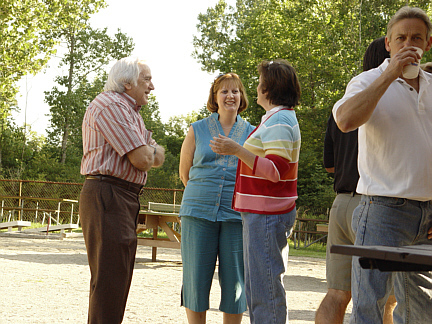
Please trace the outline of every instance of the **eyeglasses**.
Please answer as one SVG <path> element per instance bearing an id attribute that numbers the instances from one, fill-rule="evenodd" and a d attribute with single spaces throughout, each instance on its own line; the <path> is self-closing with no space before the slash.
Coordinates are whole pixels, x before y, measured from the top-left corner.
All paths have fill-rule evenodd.
<path id="1" fill-rule="evenodd" d="M 213 80 L 215 81 L 219 79 L 221 77 L 227 74 L 225 73 L 221 73 Z"/>
<path id="2" fill-rule="evenodd" d="M 268 63 L 268 67 L 269 67 L 273 64 L 280 65 L 281 63 L 280 62 L 270 61 Z"/>
<path id="3" fill-rule="evenodd" d="M 239 78 L 237 74 L 232 72 L 228 72 L 230 73 L 221 73 L 213 80 L 215 81 L 222 77 L 222 76 L 229 75 L 233 78 Z"/>

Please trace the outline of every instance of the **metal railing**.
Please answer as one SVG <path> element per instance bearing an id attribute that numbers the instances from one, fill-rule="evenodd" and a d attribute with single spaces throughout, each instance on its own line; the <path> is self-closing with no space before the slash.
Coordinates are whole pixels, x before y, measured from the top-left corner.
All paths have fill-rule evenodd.
<path id="1" fill-rule="evenodd" d="M 5 207 L 12 207 L 21 205 L 20 199 L 1 199 L 2 196 L 15 197 L 25 197 L 42 198 L 40 201 L 36 200 L 26 203 L 26 207 L 35 209 L 56 210 L 59 202 L 43 200 L 44 199 L 51 198 L 79 200 L 79 198 L 83 183 L 65 183 L 44 181 L 18 180 L 0 179 L 0 204 Z M 143 193 L 140 197 L 141 208 L 146 209 L 149 201 L 156 202 L 180 205 L 183 195 L 183 189 L 148 188 L 144 188 Z M 70 221 L 70 215 L 71 211 L 67 204 L 64 205 L 64 214 L 62 208 L 59 223 L 65 223 Z M 34 220 L 34 212 L 28 211 L 24 211 L 19 216 L 19 220 Z M 77 213 L 79 209 L 79 203 L 74 205 L 73 213 Z"/>
<path id="2" fill-rule="evenodd" d="M 4 199 L 2 201 L 1 196 L 37 197 L 45 199 L 50 198 L 79 200 L 79 198 L 83 183 L 66 183 L 42 181 L 20 180 L 12 180 L 0 179 L 0 209 L 2 205 L 6 207 L 20 206 L 20 200 Z M 148 209 L 148 202 L 155 202 L 180 205 L 182 200 L 184 189 L 148 188 L 144 187 L 143 193 L 140 197 L 141 209 Z M 316 229 L 316 221 L 312 222 L 305 222 L 302 226 L 302 231 L 309 231 L 307 238 L 300 235 L 296 237 L 297 245 L 302 241 L 312 242 L 320 241 L 325 244 L 325 239 L 321 233 L 313 233 Z M 328 220 L 329 209 L 321 210 L 302 206 L 297 208 L 297 217 L 302 218 L 310 218 Z M 26 207 L 35 209 L 56 210 L 59 202 L 43 200 L 39 201 L 35 200 L 26 202 Z M 73 211 L 70 210 L 72 204 L 63 204 L 59 219 L 59 223 L 69 223 L 71 218 L 71 212 L 78 214 L 79 206 L 79 202 L 73 206 Z M 36 212 L 24 211 L 20 215 L 20 220 L 34 221 Z M 5 221 L 4 213 L 3 211 L 3 221 Z M 295 231 L 299 230 L 296 225 Z"/>

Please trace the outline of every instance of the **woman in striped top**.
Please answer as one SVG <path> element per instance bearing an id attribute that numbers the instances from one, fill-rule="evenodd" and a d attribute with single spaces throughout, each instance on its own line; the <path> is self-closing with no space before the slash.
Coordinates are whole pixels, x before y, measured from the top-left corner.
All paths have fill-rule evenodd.
<path id="1" fill-rule="evenodd" d="M 243 146 L 222 135 L 213 138 L 210 145 L 215 153 L 235 156 L 239 158 L 233 201 L 233 209 L 241 212 L 243 224 L 243 235 L 246 296 L 250 314 L 251 323 L 286 323 L 288 319 L 285 291 L 282 279 L 286 269 L 288 257 L 288 248 L 287 239 L 292 230 L 296 215 L 295 201 L 297 197 L 297 175 L 300 144 L 301 140 L 299 126 L 293 108 L 298 104 L 301 92 L 299 83 L 295 70 L 287 61 L 279 59 L 274 61 L 263 61 L 258 67 L 259 74 L 258 97 L 257 101 L 266 111 L 259 126 L 250 135 Z"/>

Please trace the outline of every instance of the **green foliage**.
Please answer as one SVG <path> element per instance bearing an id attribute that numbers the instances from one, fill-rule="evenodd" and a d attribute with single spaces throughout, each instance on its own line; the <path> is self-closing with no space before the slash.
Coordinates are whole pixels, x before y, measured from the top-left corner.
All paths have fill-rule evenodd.
<path id="1" fill-rule="evenodd" d="M 27 165 L 36 157 L 41 150 L 44 143 L 43 137 L 39 136 L 35 133 L 24 127 L 19 127 L 8 118 L 5 122 L 4 128 L 0 134 L 0 143 L 2 158 L 2 166 L 0 169 L 0 175 L 4 178 L 20 178 L 26 171 L 28 167 Z"/>
<path id="2" fill-rule="evenodd" d="M 86 109 L 92 100 L 102 91 L 107 78 L 106 72 L 102 71 L 94 80 L 90 82 L 84 79 L 78 84 L 73 92 L 69 96 L 55 87 L 50 92 L 46 92 L 46 100 L 51 106 L 51 126 L 47 131 L 47 143 L 50 148 L 50 153 L 54 160 L 60 161 L 63 153 L 61 144 L 64 133 L 60 128 L 67 120 L 69 124 L 68 142 L 65 151 L 68 158 L 64 163 L 69 163 L 74 158 L 71 154 L 73 150 L 82 156 L 82 132 L 81 125 Z M 60 113 L 67 109 L 68 115 Z"/>
<path id="3" fill-rule="evenodd" d="M 68 71 L 67 75 L 57 77 L 56 81 L 60 88 L 56 86 L 50 92 L 46 92 L 46 101 L 50 106 L 51 118 L 48 133 L 49 142 L 57 144 L 59 148 L 58 160 L 65 165 L 68 149 L 73 141 L 70 137 L 80 138 L 81 130 L 81 122 L 87 105 L 103 88 L 103 81 L 107 80 L 102 70 L 109 62 L 130 55 L 134 47 L 132 40 L 119 31 L 111 38 L 107 33 L 107 29 L 95 30 L 86 25 L 88 21 L 82 21 L 83 29 L 76 30 L 73 25 L 59 31 L 58 35 L 67 45 L 68 51 L 60 62 L 60 67 L 65 66 Z M 89 81 L 97 75 L 96 81 Z"/>
<path id="4" fill-rule="evenodd" d="M 167 150 L 171 152 L 175 156 L 180 156 L 180 152 L 182 144 L 189 127 L 192 122 L 196 121 L 196 117 L 193 113 L 186 116 L 187 117 L 181 116 L 175 116 L 170 118 L 168 122 L 164 125 L 165 127 L 165 139 L 166 139 L 165 143 Z"/>
<path id="5" fill-rule="evenodd" d="M 11 107 L 15 102 L 15 96 L 17 92 L 16 83 L 21 77 L 29 73 L 34 74 L 41 70 L 48 60 L 55 52 L 54 47 L 58 41 L 55 35 L 59 29 L 63 28 L 73 21 L 78 29 L 80 25 L 80 19 L 88 19 L 89 15 L 97 11 L 106 4 L 103 0 L 89 0 L 77 1 L 55 0 L 2 0 L 0 11 L 0 53 L 0 120 L 4 119 L 9 115 Z"/>
<path id="6" fill-rule="evenodd" d="M 158 144 L 164 146 L 166 145 L 165 140 L 165 127 L 161 119 L 159 109 L 159 105 L 154 95 L 149 95 L 149 103 L 141 108 L 140 113 L 143 118 L 147 130 L 153 131 L 152 138 L 156 140 Z"/>
<path id="7" fill-rule="evenodd" d="M 327 120 L 330 113 L 330 109 L 318 108 L 310 108 L 304 109 L 300 107 L 297 112 L 297 116 L 302 132 L 302 145 L 299 165 L 298 184 L 298 193 L 299 191 L 298 205 L 303 206 L 310 206 L 316 208 L 325 208 L 331 206 L 334 197 L 333 186 L 333 180 L 325 170 L 322 163 L 323 155 L 323 144 Z"/>
<path id="8" fill-rule="evenodd" d="M 23 179 L 28 179 L 45 181 L 66 182 L 71 182 L 78 183 L 83 182 L 84 178 L 80 174 L 80 167 L 81 161 L 80 156 L 76 154 L 74 160 L 70 163 L 62 164 L 55 158 L 53 158 L 51 152 L 46 148 L 41 151 L 39 155 L 28 164 L 27 171 L 23 177 Z"/>
<path id="9" fill-rule="evenodd" d="M 1 140 L 9 136 L 2 133 L 8 130 L 6 126 L 6 120 L 16 104 L 15 96 L 17 92 L 16 83 L 21 77 L 29 73 L 34 74 L 41 70 L 52 55 L 56 52 L 55 47 L 59 40 L 57 36 L 67 26 L 73 26 L 77 30 L 83 27 L 82 22 L 88 19 L 90 15 L 106 5 L 104 0 L 87 0 L 77 1 L 55 0 L 3 0 L 0 9 L 0 41 L 2 45 L 0 49 L 0 136 Z M 1 145 L 0 150 L 0 169 L 3 164 L 2 158 L 6 156 L 4 152 L 5 146 Z M 22 166 L 19 172 L 14 174 L 19 177 L 22 173 Z"/>
<path id="10" fill-rule="evenodd" d="M 148 173 L 147 187 L 164 188 L 183 188 L 179 177 L 178 170 L 181 145 L 185 136 L 185 130 L 184 123 L 178 118 L 171 119 L 167 125 L 164 125 L 161 120 L 159 110 L 159 105 L 157 102 L 155 97 L 151 95 L 148 104 L 142 108 L 140 112 L 142 116 L 147 129 L 153 132 L 152 136 L 155 141 L 166 149 L 165 156 L 165 162 L 161 167 L 151 169 Z"/>

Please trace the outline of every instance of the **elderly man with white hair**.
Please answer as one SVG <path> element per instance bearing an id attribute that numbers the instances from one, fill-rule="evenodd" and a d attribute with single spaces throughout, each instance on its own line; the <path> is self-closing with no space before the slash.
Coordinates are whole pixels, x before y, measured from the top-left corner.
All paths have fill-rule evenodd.
<path id="1" fill-rule="evenodd" d="M 151 131 L 147 130 L 139 113 L 141 107 L 148 103 L 148 96 L 154 88 L 150 68 L 141 60 L 133 58 L 123 58 L 115 63 L 110 72 L 104 90 L 89 104 L 82 123 L 83 155 L 80 173 L 87 176 L 80 197 L 80 218 L 86 245 L 91 275 L 88 318 L 88 323 L 122 323 L 133 272 L 137 244 L 136 231 L 137 216 L 140 208 L 139 197 L 141 190 L 147 179 L 147 171 L 154 167 L 161 166 L 164 161 L 164 149 L 153 140 Z"/>

